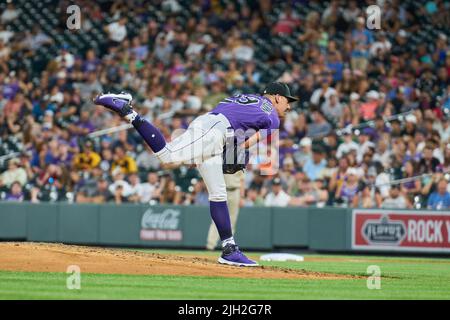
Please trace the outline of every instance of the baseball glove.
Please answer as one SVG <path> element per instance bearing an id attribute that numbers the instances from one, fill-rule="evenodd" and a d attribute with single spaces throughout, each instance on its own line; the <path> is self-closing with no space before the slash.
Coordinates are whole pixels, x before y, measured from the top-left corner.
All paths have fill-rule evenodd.
<path id="1" fill-rule="evenodd" d="M 241 170 L 244 170 L 246 166 L 242 164 L 223 164 L 223 173 L 226 174 L 233 174 Z"/>
<path id="2" fill-rule="evenodd" d="M 233 174 L 241 170 L 245 169 L 248 158 L 248 151 L 241 147 L 239 147 L 238 140 L 236 137 L 227 137 L 226 143 L 224 147 L 223 156 L 223 174 Z"/>

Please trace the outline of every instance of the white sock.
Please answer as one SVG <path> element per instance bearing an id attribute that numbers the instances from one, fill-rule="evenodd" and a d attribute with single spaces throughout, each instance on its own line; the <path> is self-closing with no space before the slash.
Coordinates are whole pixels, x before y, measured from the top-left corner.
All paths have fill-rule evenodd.
<path id="1" fill-rule="evenodd" d="M 226 246 L 227 244 L 231 244 L 235 245 L 234 237 L 231 237 L 222 241 L 222 248 Z"/>
<path id="2" fill-rule="evenodd" d="M 124 117 L 130 124 L 134 121 L 138 114 L 137 112 L 133 110 L 132 112 L 128 114 Z"/>

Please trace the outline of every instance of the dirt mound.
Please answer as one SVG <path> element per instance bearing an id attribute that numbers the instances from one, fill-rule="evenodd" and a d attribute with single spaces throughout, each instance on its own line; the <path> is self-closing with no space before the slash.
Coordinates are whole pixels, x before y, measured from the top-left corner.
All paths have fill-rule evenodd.
<path id="1" fill-rule="evenodd" d="M 52 272 L 66 272 L 68 265 L 78 265 L 82 272 L 110 274 L 168 275 L 231 277 L 240 278 L 267 278 L 290 279 L 337 279 L 354 278 L 350 276 L 340 275 L 272 267 L 241 268 L 220 265 L 212 258 L 207 258 L 185 255 L 150 253 L 119 249 L 44 243 L 16 242 L 5 242 L 0 244 L 0 270 L 17 271 Z"/>

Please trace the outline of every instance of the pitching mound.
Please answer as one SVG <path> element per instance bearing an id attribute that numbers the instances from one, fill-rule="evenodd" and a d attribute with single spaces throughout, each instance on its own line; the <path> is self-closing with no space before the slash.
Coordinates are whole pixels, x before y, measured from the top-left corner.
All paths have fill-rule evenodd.
<path id="1" fill-rule="evenodd" d="M 54 272 L 66 272 L 68 265 L 78 265 L 82 272 L 110 274 L 168 275 L 189 276 L 215 276 L 241 278 L 269 278 L 292 279 L 343 279 L 354 278 L 350 276 L 271 267 L 256 267 L 252 268 L 236 267 L 220 265 L 216 262 L 216 258 L 208 258 L 189 255 L 149 253 L 129 250 L 57 244 L 21 242 L 5 242 L 0 244 L 0 270 L 15 271 Z"/>

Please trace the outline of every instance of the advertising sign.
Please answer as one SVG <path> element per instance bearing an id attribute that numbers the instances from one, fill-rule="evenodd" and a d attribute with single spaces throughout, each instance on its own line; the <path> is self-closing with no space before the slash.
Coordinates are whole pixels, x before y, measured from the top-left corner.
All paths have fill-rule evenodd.
<path id="1" fill-rule="evenodd" d="M 436 211 L 404 210 L 400 211 L 392 210 L 363 210 L 355 209 L 352 213 L 352 249 L 361 250 L 409 251 L 434 252 L 450 252 L 450 212 L 446 211 Z"/>
<path id="2" fill-rule="evenodd" d="M 141 224 L 141 229 L 140 236 L 141 240 L 148 240 L 171 241 L 182 241 L 183 237 L 183 233 L 181 229 L 180 222 L 180 210 L 174 209 L 165 209 L 161 212 L 154 212 L 151 208 L 145 211 L 142 217 Z"/>

